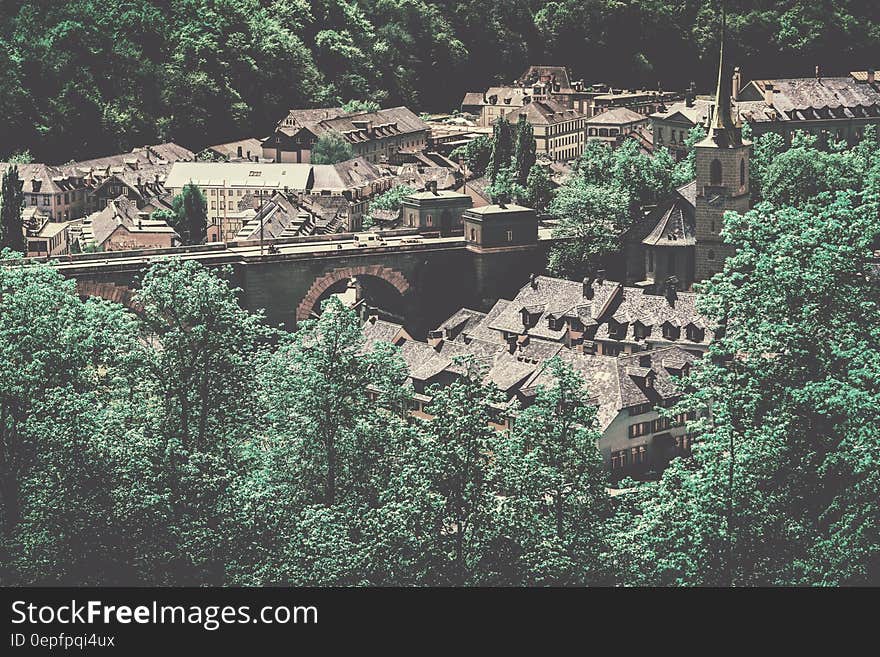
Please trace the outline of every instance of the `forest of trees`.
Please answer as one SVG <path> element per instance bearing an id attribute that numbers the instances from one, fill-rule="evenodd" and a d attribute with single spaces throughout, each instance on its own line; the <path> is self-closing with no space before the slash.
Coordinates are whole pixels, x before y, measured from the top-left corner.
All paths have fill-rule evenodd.
<path id="1" fill-rule="evenodd" d="M 333 298 L 318 319 L 303 322 L 294 334 L 276 330 L 240 307 L 226 271 L 174 260 L 154 265 L 145 275 L 135 301 L 137 314 L 103 299 L 80 299 L 73 283 L 45 264 L 0 267 L 0 577 L 3 584 L 585 585 L 842 585 L 880 583 L 880 360 L 880 285 L 872 251 L 880 246 L 880 145 L 872 129 L 853 149 L 799 135 L 788 149 L 771 134 L 757 140 L 752 166 L 762 194 L 748 214 L 727 213 L 723 235 L 739 250 L 720 273 L 702 284 L 701 312 L 727 328 L 683 382 L 682 401 L 664 413 L 695 412 L 693 455 L 674 459 L 659 481 L 618 481 L 615 496 L 599 456 L 590 391 L 575 372 L 557 360 L 548 361 L 554 380 L 504 433 L 489 427 L 490 405 L 501 398 L 470 361 L 460 363 L 469 375 L 433 393 L 428 420 L 407 416 L 406 366 L 393 345 L 365 346 L 359 318 Z M 607 182 L 619 205 L 673 183 L 676 172 L 620 152 Z M 579 162 L 571 196 L 596 197 L 591 171 L 610 154 L 593 149 Z"/>
<path id="2" fill-rule="evenodd" d="M 683 88 L 691 79 L 708 88 L 716 62 L 717 3 L 691 0 L 507 0 L 492 2 L 481 0 L 131 0 L 109 3 L 96 0 L 0 0 L 0 160 L 27 149 L 39 161 L 54 163 L 123 151 L 147 143 L 174 140 L 197 151 L 210 143 L 267 134 L 288 108 L 342 104 L 353 100 L 383 104 L 406 104 L 416 111 L 453 110 L 466 90 L 483 89 L 492 81 L 511 81 L 531 63 L 567 65 L 585 81 Z M 869 67 L 880 39 L 880 5 L 870 0 L 729 0 L 727 51 L 748 77 L 809 74 L 817 63 L 829 74 Z"/>

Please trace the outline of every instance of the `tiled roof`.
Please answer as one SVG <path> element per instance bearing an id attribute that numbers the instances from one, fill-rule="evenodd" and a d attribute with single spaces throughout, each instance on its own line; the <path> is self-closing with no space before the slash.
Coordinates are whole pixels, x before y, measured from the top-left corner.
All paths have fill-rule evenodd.
<path id="1" fill-rule="evenodd" d="M 744 100 L 760 100 L 750 95 L 748 87 L 752 87 L 763 97 L 769 84 L 773 84 L 773 107 L 779 114 L 779 120 L 788 121 L 830 118 L 845 118 L 869 116 L 880 117 L 880 89 L 875 85 L 859 82 L 849 76 L 842 77 L 815 77 L 757 80 L 752 81 L 741 93 Z M 755 105 L 749 108 L 758 120 L 762 120 Z M 746 108 L 740 108 L 740 113 L 744 112 Z"/>
<path id="2" fill-rule="evenodd" d="M 626 287 L 612 281 L 592 282 L 592 299 L 584 297 L 584 283 L 541 276 L 537 276 L 534 288 L 530 283 L 525 285 L 511 302 L 489 322 L 488 316 L 484 323 L 491 330 L 519 334 L 526 333 L 532 337 L 556 342 L 562 339 L 566 331 L 564 324 L 558 329 L 550 329 L 550 318 L 559 319 L 564 317 L 577 318 L 586 326 L 596 325 L 595 339 L 609 339 L 608 324 L 609 318 L 627 327 L 622 340 L 639 342 L 635 337 L 633 324 L 637 321 L 651 329 L 651 342 L 657 342 L 662 334 L 662 326 L 667 322 L 680 329 L 690 324 L 705 330 L 707 342 L 714 335 L 710 323 L 696 310 L 697 293 L 678 292 L 673 304 L 663 295 L 648 294 L 642 288 Z M 523 309 L 532 315 L 527 331 L 523 324 Z"/>
<path id="3" fill-rule="evenodd" d="M 648 121 L 647 117 L 641 114 L 637 113 L 626 107 L 617 107 L 598 114 L 586 120 L 586 123 L 593 124 L 625 125 L 637 122 Z"/>
<path id="4" fill-rule="evenodd" d="M 552 81 L 560 86 L 560 93 L 573 91 L 567 69 L 563 66 L 541 65 L 531 65 L 517 81 L 521 85 L 532 85 L 538 82 L 543 78 L 550 78 Z"/>
<path id="5" fill-rule="evenodd" d="M 565 107 L 556 101 L 550 100 L 544 100 L 540 101 L 533 101 L 524 106 L 520 113 L 525 113 L 527 121 L 532 124 L 541 125 L 550 125 L 578 118 L 585 118 L 585 116 L 574 110 Z"/>
<path id="6" fill-rule="evenodd" d="M 144 217 L 135 204 L 122 194 L 118 199 L 110 200 L 105 208 L 86 217 L 83 222 L 81 238 L 84 242 L 102 246 L 119 225 L 123 225 L 130 233 L 175 233 L 174 229 L 164 221 Z"/>
<path id="7" fill-rule="evenodd" d="M 383 109 L 373 112 L 364 112 L 343 115 L 335 118 L 318 121 L 310 125 L 309 129 L 317 135 L 329 132 L 341 133 L 349 143 L 360 143 L 389 136 L 406 134 L 429 130 L 429 126 L 405 106 L 391 108 Z M 370 122 L 369 128 L 360 127 L 360 122 Z"/>
<path id="8" fill-rule="evenodd" d="M 653 226 L 648 234 L 642 240 L 643 244 L 655 246 L 692 246 L 696 244 L 695 203 L 690 200 L 689 195 L 696 192 L 696 183 L 692 182 L 677 190 L 668 201 L 660 205 L 646 217 L 645 223 L 649 226 Z"/>

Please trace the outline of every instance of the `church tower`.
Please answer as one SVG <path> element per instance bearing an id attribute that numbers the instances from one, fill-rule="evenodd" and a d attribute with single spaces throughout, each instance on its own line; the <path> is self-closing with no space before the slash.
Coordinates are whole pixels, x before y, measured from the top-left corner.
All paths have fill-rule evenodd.
<path id="1" fill-rule="evenodd" d="M 725 258 L 733 254 L 733 248 L 722 241 L 720 234 L 723 224 L 723 216 L 726 211 L 744 213 L 749 210 L 750 195 L 749 186 L 749 161 L 751 142 L 742 140 L 741 122 L 732 118 L 729 90 L 732 86 L 723 84 L 726 80 L 724 64 L 725 16 L 722 5 L 722 22 L 718 77 L 714 110 L 710 118 L 707 137 L 695 145 L 695 173 L 696 179 L 694 281 L 700 281 L 708 278 L 722 269 Z"/>

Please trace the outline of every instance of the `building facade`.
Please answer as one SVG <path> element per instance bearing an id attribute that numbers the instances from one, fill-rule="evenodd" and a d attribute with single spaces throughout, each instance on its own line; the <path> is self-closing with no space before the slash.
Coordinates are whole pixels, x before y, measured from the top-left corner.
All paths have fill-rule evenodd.
<path id="1" fill-rule="evenodd" d="M 423 151 L 427 146 L 429 135 L 429 126 L 405 106 L 374 111 L 345 114 L 341 109 L 299 110 L 291 112 L 262 143 L 263 158 L 278 163 L 307 163 L 311 161 L 311 152 L 318 138 L 327 134 L 337 134 L 349 143 L 355 155 L 375 164 L 382 162 L 399 163 L 409 154 Z"/>

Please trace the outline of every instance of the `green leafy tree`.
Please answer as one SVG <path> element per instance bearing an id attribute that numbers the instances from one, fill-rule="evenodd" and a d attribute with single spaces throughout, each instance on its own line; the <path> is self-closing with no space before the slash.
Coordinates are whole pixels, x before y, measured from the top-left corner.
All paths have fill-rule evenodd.
<path id="1" fill-rule="evenodd" d="M 510 570 L 516 577 L 507 584 L 577 585 L 594 584 L 608 581 L 602 557 L 609 547 L 604 531 L 611 511 L 604 465 L 596 446 L 599 435 L 595 428 L 595 410 L 587 404 L 589 395 L 579 374 L 557 356 L 544 365 L 550 384 L 539 388 L 534 404 L 519 413 L 510 436 L 497 444 L 494 465 L 502 500 L 499 521 L 505 534 L 517 542 L 518 565 Z"/>
<path id="2" fill-rule="evenodd" d="M 553 184 L 548 167 L 536 164 L 532 166 L 526 182 L 525 201 L 528 206 L 534 208 L 540 212 L 544 211 L 550 203 L 553 197 Z"/>
<path id="3" fill-rule="evenodd" d="M 321 135 L 316 141 L 311 152 L 310 161 L 314 164 L 333 164 L 354 158 L 354 152 L 351 146 L 342 135 L 332 132 Z"/>
<path id="4" fill-rule="evenodd" d="M 0 191 L 0 249 L 8 248 L 20 253 L 25 253 L 24 229 L 22 219 L 23 194 L 21 188 L 21 183 L 16 166 L 10 166 L 4 171 L 2 181 L 2 191 Z"/>
<path id="5" fill-rule="evenodd" d="M 366 100 L 368 101 L 353 99 L 355 100 L 350 100 L 342 105 L 343 112 L 349 113 L 374 112 L 380 110 L 380 105 L 374 101 Z"/>
<path id="6" fill-rule="evenodd" d="M 402 206 L 402 199 L 416 192 L 415 189 L 407 185 L 398 185 L 375 197 L 371 202 L 369 208 L 369 212 L 380 210 L 384 210 L 399 211 Z M 364 228 L 369 228 L 372 224 L 372 219 L 369 214 L 365 217 L 364 224 Z"/>
<path id="7" fill-rule="evenodd" d="M 465 146 L 461 146 L 452 151 L 450 157 L 455 160 L 461 159 L 471 174 L 475 177 L 479 177 L 483 175 L 489 165 L 492 155 L 492 140 L 484 136 L 480 136 L 468 142 Z"/>
<path id="8" fill-rule="evenodd" d="M 432 526 L 432 537 L 443 560 L 435 565 L 434 583 L 461 585 L 479 583 L 482 572 L 480 563 L 483 558 L 487 537 L 491 531 L 492 492 L 489 486 L 490 450 L 496 437 L 495 430 L 490 427 L 490 405 L 499 401 L 498 392 L 481 385 L 475 364 L 470 360 L 460 363 L 468 374 L 445 387 L 431 390 L 432 400 L 426 411 L 433 417 L 421 427 L 422 449 L 421 468 L 429 496 L 436 498 L 433 516 L 429 516 Z"/>
<path id="9" fill-rule="evenodd" d="M 536 143 L 534 137 L 534 130 L 530 123 L 526 120 L 524 115 L 521 115 L 515 129 L 515 140 L 513 157 L 517 183 L 522 186 L 526 186 L 528 177 L 536 160 Z"/>
<path id="10" fill-rule="evenodd" d="M 876 316 L 880 297 L 870 275 L 872 246 L 880 233 L 876 195 L 842 192 L 821 195 L 801 208 L 760 205 L 745 215 L 727 214 L 723 233 L 739 251 L 726 261 L 725 270 L 703 285 L 702 309 L 713 320 L 726 323 L 726 331 L 687 380 L 685 401 L 674 412 L 693 410 L 702 416 L 690 429 L 701 432 L 691 459 L 675 459 L 654 492 L 640 502 L 630 550 L 633 582 L 694 585 L 865 584 L 878 582 L 880 547 L 878 517 L 872 510 L 880 488 L 875 446 L 877 442 L 877 372 L 878 330 L 863 318 Z"/>
<path id="11" fill-rule="evenodd" d="M 494 183 L 499 173 L 503 169 L 508 169 L 511 165 L 511 161 L 514 151 L 514 132 L 513 127 L 507 119 L 502 116 L 494 122 L 493 126 L 492 149 L 490 160 L 487 166 L 487 174 L 491 182 Z"/>
<path id="12" fill-rule="evenodd" d="M 99 300 L 81 301 L 74 284 L 48 265 L 36 264 L 25 266 L 0 266 L 0 477 L 0 577 L 6 583 L 78 584 L 115 583 L 125 559 L 115 548 L 122 543 L 122 533 L 113 523 L 112 477 L 102 419 L 106 398 L 126 402 L 115 394 L 117 377 L 134 345 L 133 317 L 124 312 L 120 306 Z M 1 255 L 5 260 L 14 256 L 8 249 Z"/>
<path id="13" fill-rule="evenodd" d="M 180 194 L 174 198 L 172 204 L 174 215 L 171 224 L 180 237 L 184 245 L 195 245 L 204 243 L 207 233 L 207 201 L 198 186 L 192 183 L 188 183 L 183 188 Z"/>
<path id="14" fill-rule="evenodd" d="M 491 185 L 487 187 L 487 191 L 490 195 L 492 202 L 499 204 L 505 204 L 518 201 L 525 196 L 526 190 L 516 182 L 516 175 L 510 166 L 500 169 Z"/>
<path id="15" fill-rule="evenodd" d="M 551 271 L 556 275 L 578 280 L 601 265 L 609 255 L 619 250 L 621 236 L 630 222 L 630 196 L 616 187 L 603 187 L 578 181 L 574 184 L 566 184 L 559 188 L 549 207 L 549 212 L 557 218 L 559 222 L 554 232 L 561 240 L 554 244 L 550 252 L 548 264 Z"/>

